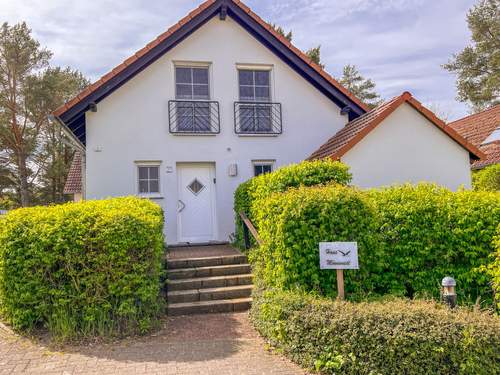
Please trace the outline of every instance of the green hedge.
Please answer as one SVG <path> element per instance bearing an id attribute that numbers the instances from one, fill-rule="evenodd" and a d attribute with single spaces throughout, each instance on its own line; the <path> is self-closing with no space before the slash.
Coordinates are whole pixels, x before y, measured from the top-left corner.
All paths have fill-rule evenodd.
<path id="1" fill-rule="evenodd" d="M 37 207 L 14 210 L 5 215 L 0 233 L 0 313 L 15 329 L 28 330 L 44 326 L 56 337 L 64 340 L 80 336 L 127 334 L 146 331 L 155 324 L 162 307 L 160 295 L 161 260 L 163 252 L 163 213 L 159 206 L 149 201 L 136 198 L 118 198 L 106 200 L 67 204 L 49 207 Z"/>
<path id="2" fill-rule="evenodd" d="M 487 375 L 500 373 L 500 319 L 487 313 L 458 308 L 452 311 L 433 302 L 400 300 L 358 303 L 332 301 L 294 292 L 267 291 L 261 294 L 255 292 L 251 312 L 251 318 L 256 328 L 273 346 L 304 367 L 314 369 L 326 374 L 470 374 Z"/>
<path id="3" fill-rule="evenodd" d="M 500 222 L 497 227 L 496 235 L 493 241 L 493 245 L 495 249 L 495 253 L 491 255 L 493 260 L 491 264 L 482 267 L 482 270 L 491 277 L 492 281 L 493 290 L 495 295 L 495 302 L 496 300 L 498 310 L 500 311 Z"/>
<path id="4" fill-rule="evenodd" d="M 292 187 L 306 186 L 310 186 L 328 183 L 335 183 L 343 185 L 347 185 L 351 180 L 351 176 L 346 165 L 339 162 L 328 160 L 305 161 L 298 164 L 294 164 L 280 168 L 273 172 L 265 174 L 255 177 L 240 185 L 235 192 L 234 207 L 236 218 L 236 225 L 235 242 L 239 247 L 243 248 L 243 226 L 238 212 L 244 212 L 254 222 L 254 211 L 253 206 L 259 207 L 258 200 L 263 199 L 276 192 L 283 192 Z"/>
<path id="5" fill-rule="evenodd" d="M 290 190 L 285 193 L 273 194 L 259 205 L 259 210 L 255 210 L 255 221 L 260 229 L 259 235 L 265 243 L 251 251 L 250 256 L 255 275 L 255 282 L 287 289 L 299 286 L 309 290 L 316 290 L 332 296 L 336 290 L 335 272 L 319 269 L 319 256 L 318 243 L 324 241 L 358 241 L 360 271 L 347 271 L 345 275 L 347 292 L 364 294 L 377 292 L 384 265 L 384 260 L 379 251 L 379 244 L 375 235 L 377 228 L 377 215 L 374 204 L 356 189 L 338 186 L 304 187 Z"/>
<path id="6" fill-rule="evenodd" d="M 500 191 L 500 164 L 496 164 L 487 167 L 483 169 L 477 171 L 473 171 L 472 178 L 472 182 L 474 190 L 479 191 Z"/>
<path id="7" fill-rule="evenodd" d="M 378 234 L 384 256 L 388 263 L 384 277 L 391 293 L 401 293 L 407 296 L 432 296 L 437 297 L 441 279 L 446 275 L 456 278 L 459 300 L 473 302 L 479 297 L 489 302 L 492 300 L 492 291 L 489 277 L 479 269 L 491 261 L 490 256 L 494 250 L 492 243 L 500 217 L 500 197 L 499 193 L 463 191 L 455 192 L 429 184 L 421 184 L 416 186 L 406 185 L 372 191 L 368 193 L 376 205 L 380 224 Z"/>
<path id="8" fill-rule="evenodd" d="M 371 294 L 391 294 L 412 297 L 439 297 L 440 283 L 443 276 L 453 276 L 458 282 L 459 302 L 475 302 L 478 296 L 488 304 L 492 301 L 491 277 L 481 270 L 481 266 L 488 264 L 494 251 L 492 243 L 500 217 L 500 193 L 462 191 L 454 193 L 434 185 L 423 184 L 415 186 L 410 185 L 367 191 L 341 186 L 304 187 L 273 195 L 253 206 L 253 220 L 257 225 L 264 244 L 250 251 L 250 259 L 254 265 L 257 283 L 287 289 L 298 285 L 308 290 L 316 290 L 327 295 L 334 295 L 335 272 L 319 270 L 318 243 L 322 241 L 358 241 L 360 270 L 345 272 L 346 290 L 352 299 Z"/>

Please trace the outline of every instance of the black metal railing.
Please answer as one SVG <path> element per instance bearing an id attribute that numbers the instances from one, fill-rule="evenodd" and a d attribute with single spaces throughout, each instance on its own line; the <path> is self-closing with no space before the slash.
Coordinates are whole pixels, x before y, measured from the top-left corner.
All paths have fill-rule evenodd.
<path id="1" fill-rule="evenodd" d="M 261 102 L 234 102 L 234 110 L 235 132 L 237 134 L 265 134 L 276 135 L 282 133 L 282 124 L 281 103 Z"/>
<path id="2" fill-rule="evenodd" d="M 219 103 L 215 101 L 196 101 L 174 100 L 169 100 L 169 127 L 170 133 L 181 134 L 216 134 L 220 133 L 220 126 Z"/>

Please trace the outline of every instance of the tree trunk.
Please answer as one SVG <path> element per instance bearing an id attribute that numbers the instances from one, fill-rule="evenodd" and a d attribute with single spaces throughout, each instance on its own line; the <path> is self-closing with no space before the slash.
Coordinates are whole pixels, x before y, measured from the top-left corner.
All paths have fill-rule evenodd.
<path id="1" fill-rule="evenodd" d="M 26 158 L 23 152 L 19 152 L 17 156 L 18 161 L 19 179 L 19 189 L 21 205 L 22 207 L 26 207 L 30 205 L 29 189 L 28 182 L 28 172 L 26 162 Z"/>

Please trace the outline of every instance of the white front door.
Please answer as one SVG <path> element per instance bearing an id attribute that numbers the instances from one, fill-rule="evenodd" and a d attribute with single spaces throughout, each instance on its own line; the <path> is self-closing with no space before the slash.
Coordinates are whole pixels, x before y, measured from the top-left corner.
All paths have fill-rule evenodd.
<path id="1" fill-rule="evenodd" d="M 178 191 L 178 202 L 177 206 L 178 212 L 178 242 L 182 242 L 199 243 L 211 241 L 216 239 L 215 186 L 215 171 L 214 164 L 206 163 L 183 163 L 177 165 Z"/>

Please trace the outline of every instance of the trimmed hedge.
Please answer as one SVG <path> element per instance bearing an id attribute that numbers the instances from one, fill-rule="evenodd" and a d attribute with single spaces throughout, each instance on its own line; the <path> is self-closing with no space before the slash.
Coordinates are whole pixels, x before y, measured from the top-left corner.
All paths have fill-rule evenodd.
<path id="1" fill-rule="evenodd" d="M 500 319 L 487 313 L 460 308 L 451 311 L 443 306 L 429 301 L 392 300 L 381 302 L 352 303 L 328 300 L 296 292 L 269 291 L 262 293 L 255 293 L 252 305 L 251 319 L 258 331 L 274 346 L 302 366 L 328 374 L 486 374 L 500 374 Z"/>
<path id="2" fill-rule="evenodd" d="M 493 289 L 495 296 L 495 302 L 496 300 L 498 310 L 500 311 L 500 222 L 497 227 L 496 235 L 493 241 L 493 245 L 495 248 L 495 252 L 496 253 L 492 254 L 493 262 L 489 265 L 482 268 L 482 270 L 486 272 L 492 279 L 492 283 Z"/>
<path id="3" fill-rule="evenodd" d="M 2 315 L 15 329 L 30 330 L 43 326 L 54 336 L 62 340 L 84 336 L 128 334 L 147 331 L 155 324 L 162 308 L 160 293 L 161 262 L 163 251 L 163 213 L 159 206 L 149 201 L 136 198 L 116 198 L 106 200 L 64 204 L 59 206 L 24 208 L 9 212 L 2 221 L 2 229 L 0 233 L 0 310 Z"/>
<path id="4" fill-rule="evenodd" d="M 477 171 L 473 171 L 472 176 L 472 182 L 474 190 L 479 191 L 500 191 L 500 164 L 496 164 L 487 167 L 483 169 Z"/>
<path id="5" fill-rule="evenodd" d="M 299 286 L 308 291 L 314 290 L 326 295 L 335 295 L 335 272 L 319 270 L 318 243 L 322 241 L 358 241 L 360 270 L 345 272 L 346 290 L 349 296 L 354 299 L 371 294 L 391 294 L 410 297 L 439 297 L 440 283 L 444 275 L 456 278 L 460 303 L 473 302 L 479 297 L 488 304 L 492 301 L 491 277 L 480 269 L 490 263 L 494 248 L 492 244 L 500 218 L 500 193 L 462 191 L 454 193 L 434 185 L 422 184 L 416 186 L 408 185 L 368 191 L 363 191 L 348 187 L 336 186 L 304 187 L 270 195 L 253 206 L 253 221 L 257 225 L 264 244 L 252 250 L 250 256 L 256 275 L 256 282 L 264 285 L 288 289 Z"/>
<path id="6" fill-rule="evenodd" d="M 257 210 L 259 205 L 258 200 L 264 199 L 273 193 L 283 192 L 292 187 L 306 186 L 310 186 L 329 183 L 335 183 L 343 185 L 347 185 L 352 180 L 347 165 L 331 160 L 317 160 L 313 161 L 305 161 L 300 163 L 282 167 L 271 173 L 262 174 L 247 181 L 239 186 L 235 192 L 234 207 L 236 221 L 235 244 L 242 248 L 244 247 L 243 236 L 243 226 L 238 212 L 243 212 L 249 217 L 251 221 L 254 221 L 254 211 Z"/>
<path id="7" fill-rule="evenodd" d="M 431 296 L 438 297 L 441 279 L 446 275 L 456 278 L 459 301 L 475 302 L 478 297 L 488 302 L 492 302 L 492 291 L 489 277 L 481 270 L 481 266 L 488 264 L 491 260 L 490 256 L 494 251 L 492 243 L 500 217 L 500 193 L 463 191 L 455 192 L 430 184 L 421 184 L 416 186 L 406 185 L 372 191 L 368 193 L 377 206 L 380 225 L 378 232 L 384 257 L 389 264 L 383 275 L 390 293 L 400 293 L 409 297 L 418 296 Z"/>
<path id="8" fill-rule="evenodd" d="M 346 289 L 348 293 L 372 293 L 378 290 L 379 279 L 382 275 L 384 260 L 379 250 L 379 243 L 375 234 L 377 229 L 377 214 L 374 206 L 367 196 L 354 189 L 337 185 L 322 187 L 303 187 L 272 195 L 259 203 L 259 210 L 255 210 L 255 222 L 260 229 L 260 236 L 265 243 L 249 252 L 257 283 L 287 289 L 299 286 L 309 290 L 315 290 L 327 295 L 336 295 L 336 272 L 319 269 L 319 256 L 318 243 L 324 241 L 358 241 L 360 271 L 345 272 Z"/>

